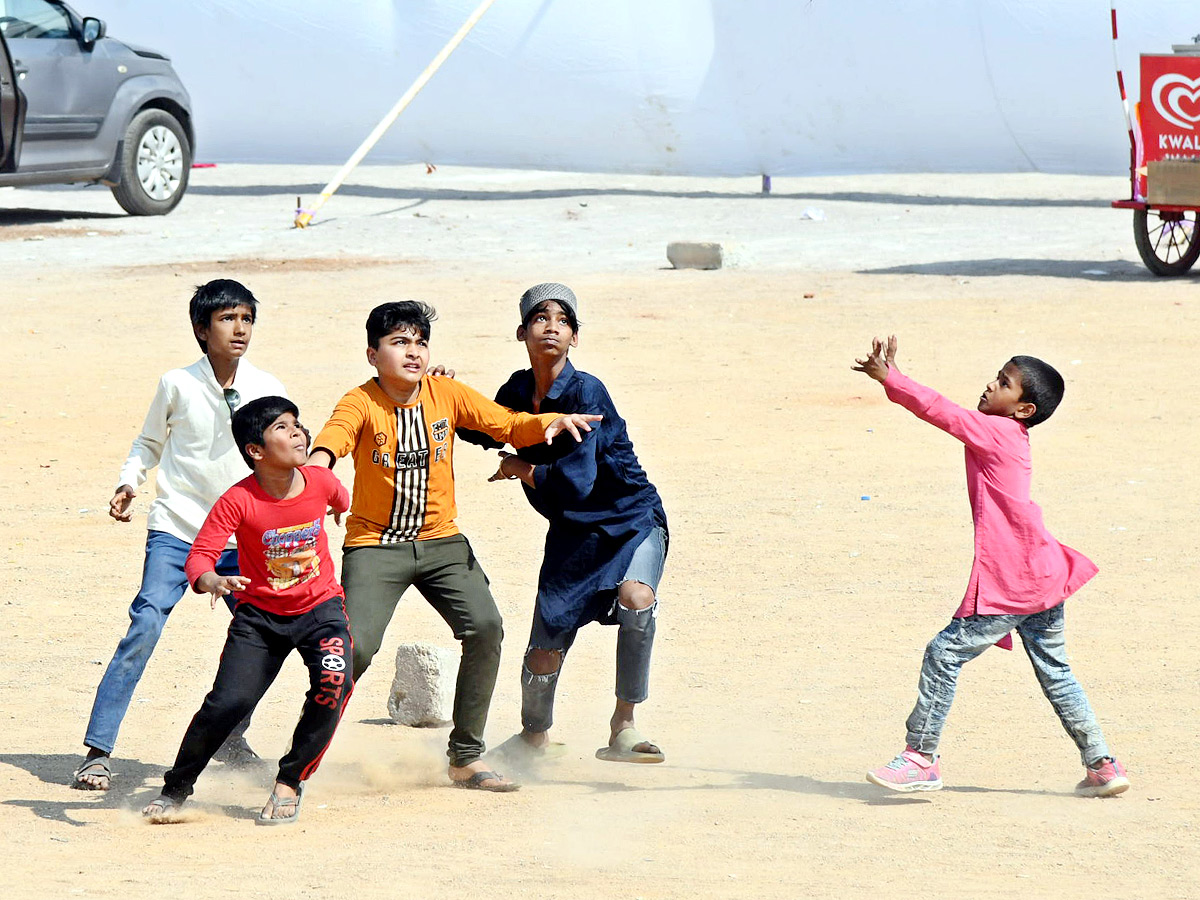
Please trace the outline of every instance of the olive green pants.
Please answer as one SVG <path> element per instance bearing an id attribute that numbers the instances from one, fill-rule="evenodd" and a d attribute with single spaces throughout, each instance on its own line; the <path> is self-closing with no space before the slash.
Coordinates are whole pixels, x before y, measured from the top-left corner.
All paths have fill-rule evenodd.
<path id="1" fill-rule="evenodd" d="M 464 766 L 479 759 L 485 749 L 483 736 L 498 671 L 503 633 L 502 618 L 489 589 L 489 582 L 464 535 L 367 547 L 346 548 L 343 556 L 342 581 L 353 644 L 353 670 L 356 683 L 370 665 L 402 594 L 413 585 L 450 626 L 462 649 L 453 708 L 453 724 L 447 753 L 453 766 Z"/>

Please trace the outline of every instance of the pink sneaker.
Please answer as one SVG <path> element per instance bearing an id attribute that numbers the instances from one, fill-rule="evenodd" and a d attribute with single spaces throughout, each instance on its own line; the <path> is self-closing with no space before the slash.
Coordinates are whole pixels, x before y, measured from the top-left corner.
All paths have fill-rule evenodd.
<path id="1" fill-rule="evenodd" d="M 924 757 L 910 748 L 906 748 L 900 755 L 884 766 L 868 772 L 866 776 L 868 781 L 877 785 L 901 792 L 935 791 L 941 789 L 943 785 L 940 775 L 940 757 L 935 757 L 932 763 L 926 761 Z"/>
<path id="2" fill-rule="evenodd" d="M 1107 758 L 1100 761 L 1098 766 L 1087 765 L 1085 779 L 1077 784 L 1075 791 L 1077 795 L 1085 797 L 1104 797 L 1115 796 L 1129 789 L 1130 783 L 1123 766 L 1116 760 Z"/>

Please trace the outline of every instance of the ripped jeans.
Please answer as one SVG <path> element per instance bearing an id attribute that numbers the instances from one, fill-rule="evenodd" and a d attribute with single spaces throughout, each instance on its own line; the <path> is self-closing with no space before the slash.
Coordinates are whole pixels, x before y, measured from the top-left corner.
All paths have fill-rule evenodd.
<path id="1" fill-rule="evenodd" d="M 657 596 L 649 607 L 639 610 L 627 608 L 614 599 L 618 631 L 616 654 L 616 697 L 628 703 L 642 703 L 648 696 L 650 662 L 658 612 L 657 589 L 663 573 L 667 544 L 666 531 L 656 526 L 636 549 L 627 570 L 616 586 L 628 581 L 640 582 L 651 588 Z M 552 725 L 555 690 L 563 662 L 578 632 L 578 627 L 550 635 L 536 604 L 525 660 L 522 665 L 522 726 L 527 732 L 540 733 L 548 731 Z M 559 670 L 548 674 L 534 674 L 528 667 L 529 651 L 536 650 L 560 651 Z"/>

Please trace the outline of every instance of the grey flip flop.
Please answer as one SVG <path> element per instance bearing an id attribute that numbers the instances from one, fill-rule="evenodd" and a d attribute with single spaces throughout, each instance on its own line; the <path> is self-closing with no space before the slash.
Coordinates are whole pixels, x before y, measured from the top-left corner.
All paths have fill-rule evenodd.
<path id="1" fill-rule="evenodd" d="M 104 755 L 87 759 L 74 771 L 73 776 L 72 788 L 80 790 L 99 791 L 105 791 L 110 788 L 112 776 L 110 756 Z M 102 787 L 80 780 L 88 776 L 100 776 L 108 779 L 109 784 Z"/>
<path id="2" fill-rule="evenodd" d="M 454 785 L 459 788 L 501 793 L 514 792 L 520 789 L 520 784 L 513 782 L 502 782 L 503 776 L 493 771 L 481 771 L 475 773 L 467 779 L 453 781 Z M 483 782 L 490 780 L 500 781 L 500 784 L 486 786 Z"/>
<path id="3" fill-rule="evenodd" d="M 175 814 L 181 810 L 183 803 L 165 795 L 160 795 L 149 803 L 142 811 L 143 817 L 155 824 L 164 824 L 173 822 Z M 154 806 L 158 806 L 158 812 L 149 811 Z"/>
<path id="4" fill-rule="evenodd" d="M 291 798 L 279 798 L 273 790 L 268 801 L 271 805 L 271 816 L 264 816 L 261 812 L 255 820 L 255 825 L 270 826 L 287 825 L 292 824 L 299 818 L 301 801 L 303 792 L 303 784 L 298 789 L 297 797 Z M 276 818 L 275 814 L 278 810 L 291 808 L 295 810 L 290 816 Z"/>
<path id="5" fill-rule="evenodd" d="M 666 757 L 659 748 L 634 728 L 626 728 L 619 732 L 609 745 L 596 750 L 596 758 L 606 761 L 647 764 L 662 763 Z M 637 751 L 633 748 L 643 744 L 656 748 L 652 752 Z"/>

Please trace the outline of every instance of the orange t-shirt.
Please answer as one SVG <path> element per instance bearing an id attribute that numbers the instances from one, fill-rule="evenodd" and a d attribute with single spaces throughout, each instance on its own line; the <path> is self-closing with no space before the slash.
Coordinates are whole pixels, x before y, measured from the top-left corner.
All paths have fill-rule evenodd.
<path id="1" fill-rule="evenodd" d="M 543 441 L 545 429 L 559 414 L 535 415 L 510 411 L 454 379 L 425 375 L 416 403 L 398 406 L 373 379 L 345 394 L 314 441 L 314 449 L 325 449 L 337 458 L 353 453 L 355 476 L 345 547 L 355 547 L 440 538 L 457 534 L 452 456 L 456 427 L 464 426 L 519 448 Z"/>

